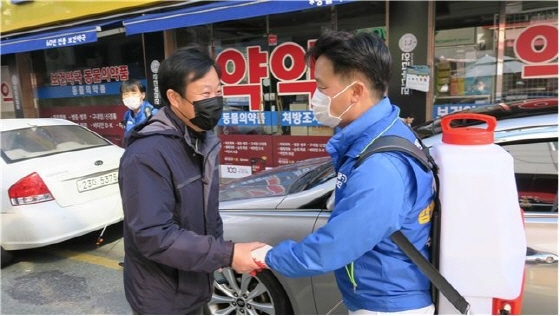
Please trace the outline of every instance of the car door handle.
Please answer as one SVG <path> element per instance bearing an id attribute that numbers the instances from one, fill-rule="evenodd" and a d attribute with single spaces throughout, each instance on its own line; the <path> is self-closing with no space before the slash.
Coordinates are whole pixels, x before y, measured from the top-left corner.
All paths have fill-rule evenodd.
<path id="1" fill-rule="evenodd" d="M 526 263 L 539 264 L 548 264 L 557 263 L 558 261 L 558 256 L 555 254 L 547 252 L 542 252 L 529 247 L 527 247 L 526 259 Z"/>

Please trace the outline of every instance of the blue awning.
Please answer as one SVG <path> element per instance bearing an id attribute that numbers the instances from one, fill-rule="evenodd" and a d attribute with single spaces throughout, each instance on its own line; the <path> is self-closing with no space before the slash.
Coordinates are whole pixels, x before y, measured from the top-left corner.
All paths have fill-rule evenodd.
<path id="1" fill-rule="evenodd" d="M 86 26 L 76 27 L 70 27 L 62 30 L 48 31 L 6 39 L 0 40 L 0 54 L 5 55 L 3 54 L 15 53 L 61 47 L 65 47 L 89 43 L 97 41 L 97 32 L 101 30 L 100 27 L 104 25 L 115 23 L 115 21 L 110 21 Z"/>
<path id="2" fill-rule="evenodd" d="M 194 26 L 241 19 L 296 11 L 314 8 L 321 6 L 352 2 L 349 0 L 331 0 L 333 1 L 323 0 L 319 5 L 318 1 L 302 0 L 254 0 L 252 1 L 219 1 L 204 5 L 194 7 L 190 7 L 158 14 L 148 14 L 144 16 L 123 21 L 127 35 L 152 32 L 184 27 Z"/>

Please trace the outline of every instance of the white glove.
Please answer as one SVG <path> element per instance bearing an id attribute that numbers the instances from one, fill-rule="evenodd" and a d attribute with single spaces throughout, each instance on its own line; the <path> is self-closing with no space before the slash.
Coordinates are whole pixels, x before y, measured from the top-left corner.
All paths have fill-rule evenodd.
<path id="1" fill-rule="evenodd" d="M 251 253 L 253 259 L 257 264 L 263 268 L 269 268 L 266 266 L 265 259 L 266 255 L 270 249 L 272 249 L 271 245 L 267 245 L 260 248 L 254 249 Z"/>

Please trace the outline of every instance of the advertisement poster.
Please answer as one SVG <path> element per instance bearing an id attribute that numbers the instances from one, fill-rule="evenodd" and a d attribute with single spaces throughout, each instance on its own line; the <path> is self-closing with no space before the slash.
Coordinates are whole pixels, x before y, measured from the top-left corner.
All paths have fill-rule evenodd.
<path id="1" fill-rule="evenodd" d="M 324 147 L 330 136 L 317 136 L 265 135 L 221 135 L 222 146 L 220 156 L 221 177 L 226 178 L 241 178 L 265 170 L 265 169 L 293 163 L 301 160 L 313 158 L 329 156 Z"/>
<path id="2" fill-rule="evenodd" d="M 44 117 L 57 118 L 69 120 L 88 128 L 96 132 L 100 135 L 106 138 L 117 145 L 122 146 L 124 131 L 119 125 L 119 123 L 127 109 L 125 106 L 70 106 L 68 107 L 59 107 L 43 109 L 40 110 L 40 117 Z"/>
<path id="3" fill-rule="evenodd" d="M 407 67 L 406 80 L 406 88 L 407 88 L 424 92 L 428 92 L 430 87 L 430 70 L 429 66 L 423 65 L 413 65 Z"/>

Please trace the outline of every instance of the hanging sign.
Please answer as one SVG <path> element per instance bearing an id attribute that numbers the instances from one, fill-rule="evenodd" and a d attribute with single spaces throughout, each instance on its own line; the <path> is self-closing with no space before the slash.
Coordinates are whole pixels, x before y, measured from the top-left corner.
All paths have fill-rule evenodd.
<path id="1" fill-rule="evenodd" d="M 412 65 L 407 67 L 406 78 L 406 88 L 412 89 L 424 92 L 428 92 L 430 85 L 430 70 L 429 66 L 425 65 Z"/>

